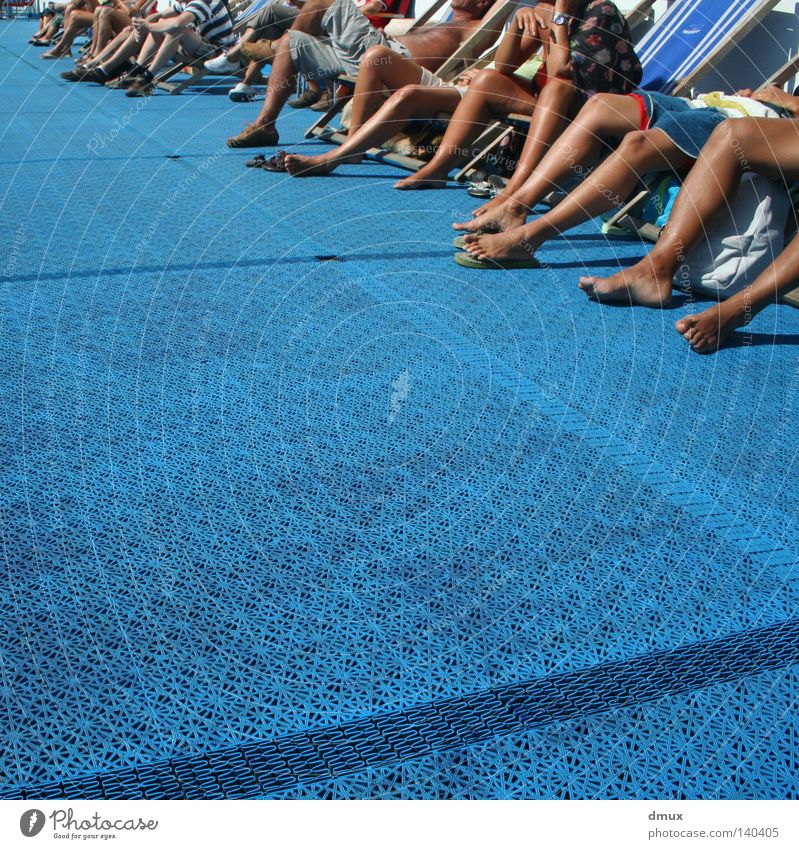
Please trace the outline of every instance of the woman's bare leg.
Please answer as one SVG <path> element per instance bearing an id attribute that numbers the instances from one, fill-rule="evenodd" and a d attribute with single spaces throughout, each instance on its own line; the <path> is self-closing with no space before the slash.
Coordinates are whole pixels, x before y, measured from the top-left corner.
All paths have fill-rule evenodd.
<path id="1" fill-rule="evenodd" d="M 65 18 L 65 29 L 62 36 L 54 47 L 49 51 L 41 56 L 44 58 L 58 58 L 69 55 L 73 43 L 76 37 L 92 25 L 94 18 L 93 12 L 78 10 L 73 10 L 69 18 L 68 25 Z"/>
<path id="2" fill-rule="evenodd" d="M 671 287 L 673 277 L 689 251 L 703 236 L 711 218 L 725 208 L 737 190 L 741 176 L 747 169 L 780 179 L 799 179 L 799 120 L 736 119 L 726 121 L 716 128 L 687 177 L 674 205 L 668 222 L 650 253 L 635 265 L 607 278 L 587 277 L 580 278 L 580 286 L 588 296 L 598 301 L 632 303 L 653 300 L 654 293 Z"/>
<path id="3" fill-rule="evenodd" d="M 628 132 L 616 151 L 556 206 L 544 216 L 516 229 L 493 235 L 469 235 L 465 237 L 467 251 L 478 260 L 527 259 L 547 240 L 624 202 L 642 175 L 655 171 L 682 169 L 690 165 L 693 160 L 677 148 L 661 130 Z M 658 292 L 649 306 L 660 306 L 672 296 L 670 284 L 667 292 Z"/>
<path id="4" fill-rule="evenodd" d="M 349 134 L 354 135 L 366 121 L 375 114 L 384 96 L 384 87 L 393 92 L 406 86 L 419 85 L 422 75 L 418 65 L 386 47 L 379 45 L 368 49 L 362 59 L 352 100 L 352 111 Z"/>
<path id="5" fill-rule="evenodd" d="M 764 307 L 773 302 L 783 293 L 794 287 L 799 279 L 799 238 L 794 238 L 771 265 L 762 272 L 752 284 L 728 299 L 703 311 L 697 315 L 688 316 L 675 322 L 675 328 L 688 342 L 692 349 L 698 353 L 710 353 L 716 351 L 733 330 L 747 325 Z"/>
<path id="6" fill-rule="evenodd" d="M 453 225 L 454 229 L 468 232 L 510 230 L 522 225 L 533 206 L 543 198 L 556 186 L 571 175 L 584 173 L 594 164 L 609 138 L 619 138 L 639 128 L 640 122 L 639 105 L 634 99 L 623 95 L 609 95 L 605 94 L 592 97 L 544 156 L 539 165 L 505 201 L 468 222 Z"/>
<path id="7" fill-rule="evenodd" d="M 540 162 L 553 143 L 559 138 L 577 113 L 579 100 L 572 84 L 566 81 L 555 79 L 549 81 L 542 89 L 533 115 L 523 149 L 515 170 L 504 190 L 496 197 L 474 211 L 475 217 L 489 210 L 493 210 L 504 205 L 506 201 L 511 200 Z"/>
<path id="8" fill-rule="evenodd" d="M 100 7 L 99 20 L 97 25 L 95 34 L 97 39 L 95 48 L 92 52 L 92 56 L 99 55 L 118 33 L 122 32 L 125 28 L 131 24 L 131 20 L 130 16 L 115 8 L 104 7 Z"/>
<path id="9" fill-rule="evenodd" d="M 393 94 L 368 121 L 364 124 L 339 147 L 319 156 L 303 156 L 289 153 L 286 158 L 287 171 L 296 176 L 311 176 L 331 173 L 339 165 L 359 161 L 364 152 L 383 143 L 397 133 L 412 118 L 426 118 L 435 116 L 438 112 L 454 110 L 462 98 L 454 87 L 405 86 Z"/>
<path id="10" fill-rule="evenodd" d="M 90 68 L 94 68 L 110 59 L 115 53 L 127 40 L 133 32 L 132 27 L 126 27 L 116 36 L 95 56 L 92 59 L 85 63 L 85 67 Z"/>
<path id="11" fill-rule="evenodd" d="M 439 187 L 455 164 L 464 158 L 469 148 L 491 118 L 497 115 L 506 115 L 512 112 L 531 114 L 535 105 L 535 97 L 516 80 L 494 70 L 484 70 L 474 79 L 455 109 L 443 139 L 434 157 L 416 173 L 398 182 L 394 188 L 403 189 L 430 188 Z"/>

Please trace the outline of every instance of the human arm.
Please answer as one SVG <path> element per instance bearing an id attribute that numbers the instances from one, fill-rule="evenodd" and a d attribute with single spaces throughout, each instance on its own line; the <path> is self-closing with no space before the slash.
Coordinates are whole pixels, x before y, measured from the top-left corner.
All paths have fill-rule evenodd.
<path id="1" fill-rule="evenodd" d="M 581 6 L 579 0 L 556 0 L 551 25 L 551 40 L 546 65 L 547 78 L 567 80 L 571 80 L 571 45 L 570 40 L 571 20 Z"/>
<path id="2" fill-rule="evenodd" d="M 791 95 L 778 86 L 770 84 L 746 95 L 759 102 L 774 106 L 777 106 L 795 115 L 799 112 L 799 97 Z"/>
<path id="3" fill-rule="evenodd" d="M 185 11 L 177 13 L 172 10 L 172 14 L 164 14 L 157 20 L 153 20 L 154 15 L 146 19 L 135 19 L 133 22 L 133 27 L 139 35 L 145 35 L 149 33 L 171 34 L 179 32 L 185 27 L 197 21 L 196 15 L 189 11 Z"/>
<path id="4" fill-rule="evenodd" d="M 385 3 L 380 0 L 367 0 L 367 2 L 358 6 L 360 12 L 365 15 L 374 15 L 379 13 L 385 11 L 386 7 Z"/>
<path id="5" fill-rule="evenodd" d="M 534 7 L 523 7 L 517 11 L 498 47 L 495 59 L 495 69 L 501 73 L 508 75 L 512 74 L 543 44 L 546 52 L 550 33 L 550 24 L 554 9 L 550 3 L 542 3 Z"/>

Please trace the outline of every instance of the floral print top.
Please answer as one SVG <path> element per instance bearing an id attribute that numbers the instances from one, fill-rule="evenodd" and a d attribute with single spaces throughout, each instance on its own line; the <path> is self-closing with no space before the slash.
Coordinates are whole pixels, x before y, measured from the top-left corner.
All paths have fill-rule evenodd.
<path id="1" fill-rule="evenodd" d="M 613 2 L 609 0 L 588 0 L 582 6 L 581 11 L 572 18 L 569 31 L 573 82 L 577 90 L 587 97 L 597 93 L 626 94 L 638 87 L 642 76 L 642 67 L 632 45 L 629 28 L 625 18 Z"/>

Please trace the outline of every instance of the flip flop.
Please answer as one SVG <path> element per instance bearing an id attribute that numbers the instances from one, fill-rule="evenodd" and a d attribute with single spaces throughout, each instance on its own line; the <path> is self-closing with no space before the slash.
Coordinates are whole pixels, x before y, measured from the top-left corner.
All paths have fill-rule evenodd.
<path id="1" fill-rule="evenodd" d="M 257 167 L 273 172 L 287 173 L 285 161 L 287 155 L 287 151 L 281 150 L 274 156 L 259 163 Z"/>
<path id="2" fill-rule="evenodd" d="M 461 235 L 454 238 L 452 243 L 454 247 L 460 250 L 464 250 L 466 247 L 465 236 Z M 469 235 L 482 235 L 488 232 L 482 229 L 478 229 L 480 230 L 470 232 Z"/>
<path id="3" fill-rule="evenodd" d="M 484 261 L 473 258 L 469 253 L 463 252 L 455 255 L 454 259 L 457 264 L 467 268 L 482 270 L 507 270 L 525 268 L 537 268 L 541 267 L 539 262 L 533 257 L 523 260 L 510 259 L 490 260 Z"/>
<path id="4" fill-rule="evenodd" d="M 257 154 L 255 157 L 245 162 L 245 167 L 252 168 L 259 168 L 266 161 L 266 157 L 262 154 Z"/>

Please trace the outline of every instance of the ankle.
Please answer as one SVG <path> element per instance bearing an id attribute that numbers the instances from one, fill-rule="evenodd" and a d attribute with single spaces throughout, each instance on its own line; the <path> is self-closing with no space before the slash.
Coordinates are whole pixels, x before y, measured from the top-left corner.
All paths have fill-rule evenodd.
<path id="1" fill-rule="evenodd" d="M 530 208 L 515 197 L 509 197 L 502 202 L 503 211 L 517 217 L 524 219 L 530 212 Z"/>

